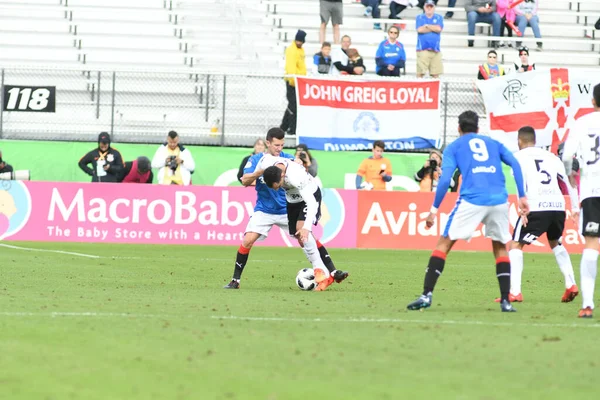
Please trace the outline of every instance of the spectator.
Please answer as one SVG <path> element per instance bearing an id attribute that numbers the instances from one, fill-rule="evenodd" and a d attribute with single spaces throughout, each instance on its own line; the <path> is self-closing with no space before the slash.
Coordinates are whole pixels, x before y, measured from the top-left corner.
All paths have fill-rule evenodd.
<path id="1" fill-rule="evenodd" d="M 529 49 L 525 46 L 521 46 L 518 50 L 521 63 L 521 64 L 520 68 L 515 62 L 514 67 L 516 72 L 520 73 L 535 70 L 535 64 L 529 64 L 529 59 L 528 61 L 529 53 Z"/>
<path id="2" fill-rule="evenodd" d="M 321 16 L 320 34 L 319 39 L 322 44 L 326 39 L 326 26 L 330 19 L 333 26 L 333 35 L 334 43 L 338 43 L 340 39 L 340 25 L 343 24 L 343 5 L 342 0 L 320 0 L 320 18 Z"/>
<path id="3" fill-rule="evenodd" d="M 2 173 L 13 172 L 13 167 L 5 162 L 2 157 L 2 153 L 0 150 L 0 174 Z"/>
<path id="4" fill-rule="evenodd" d="M 392 178 L 392 166 L 390 160 L 384 157 L 383 154 L 385 147 L 385 143 L 382 141 L 375 141 L 373 144 L 372 156 L 362 161 L 359 167 L 356 178 L 356 188 L 366 190 L 386 190 L 386 182 L 390 182 Z M 365 181 L 363 183 L 362 181 L 364 177 Z"/>
<path id="5" fill-rule="evenodd" d="M 432 150 L 430 153 L 428 158 L 421 169 L 415 173 L 414 179 L 419 182 L 420 188 L 420 192 L 431 192 L 436 190 L 439 179 L 441 175 L 442 153 L 437 150 Z"/>
<path id="6" fill-rule="evenodd" d="M 492 25 L 493 31 L 493 36 L 499 36 L 500 33 L 501 19 L 499 15 L 496 11 L 496 0 L 466 0 L 465 5 L 465 9 L 467 13 L 468 27 L 468 36 L 475 36 L 475 24 L 479 22 L 486 23 Z M 468 44 L 469 48 L 474 46 L 474 41 L 469 39 Z M 499 44 L 495 41 L 492 42 L 492 47 L 497 48 Z"/>
<path id="7" fill-rule="evenodd" d="M 79 162 L 79 166 L 84 172 L 92 177 L 92 182 L 118 182 L 123 170 L 124 164 L 122 156 L 119 151 L 111 147 L 110 135 L 106 132 L 101 132 L 98 137 L 98 147 L 82 157 Z M 87 165 L 92 164 L 92 169 Z"/>
<path id="8" fill-rule="evenodd" d="M 391 26 L 388 31 L 388 39 L 381 42 L 377 50 L 375 59 L 376 63 L 376 73 L 381 76 L 400 76 L 400 70 L 405 67 L 406 56 L 404 46 L 399 42 L 397 40 L 399 33 L 399 28 L 395 26 Z"/>
<path id="9" fill-rule="evenodd" d="M 124 163 L 124 168 L 119 181 L 125 183 L 143 183 L 152 184 L 154 178 L 151 167 L 151 162 L 148 158 L 144 156 L 139 156 L 136 160 Z"/>
<path id="10" fill-rule="evenodd" d="M 195 169 L 195 163 L 190 151 L 180 144 L 180 139 L 176 131 L 169 131 L 166 142 L 158 148 L 152 160 L 152 168 L 159 168 L 157 177 L 159 184 L 168 185 L 181 185 L 186 186 L 191 184 L 191 175 Z"/>
<path id="11" fill-rule="evenodd" d="M 448 8 L 454 8 L 456 4 L 456 0 L 448 0 Z M 447 11 L 445 15 L 445 18 L 450 19 L 453 17 L 454 13 L 455 12 Z M 437 1 L 436 4 L 437 6 Z"/>
<path id="12" fill-rule="evenodd" d="M 253 148 L 253 152 L 251 154 L 244 157 L 240 165 L 237 176 L 238 182 L 242 183 L 241 179 L 244 173 L 244 168 L 245 170 L 247 164 L 250 157 L 256 154 L 264 153 L 266 148 L 266 142 L 262 139 L 257 139 L 254 144 Z M 255 180 L 251 185 L 256 185 Z"/>
<path id="13" fill-rule="evenodd" d="M 538 0 L 526 0 L 515 7 L 516 19 L 516 23 L 523 36 L 528 25 L 532 28 L 535 38 L 540 39 L 541 35 L 539 25 L 539 19 L 537 15 L 538 5 Z M 537 44 L 537 51 L 543 51 L 543 43 L 538 41 Z M 517 47 L 521 46 L 521 42 L 517 42 Z"/>
<path id="14" fill-rule="evenodd" d="M 373 19 L 379 19 L 381 16 L 379 7 L 382 1 L 383 0 L 361 0 L 361 3 L 366 7 L 363 16 L 368 17 L 372 16 Z M 380 23 L 374 23 L 374 29 L 378 30 L 382 29 Z"/>
<path id="15" fill-rule="evenodd" d="M 390 14 L 389 19 L 401 19 L 400 15 L 402 11 L 404 11 L 409 5 L 409 0 L 390 0 L 389 6 L 390 10 Z"/>
<path id="16" fill-rule="evenodd" d="M 313 74 L 329 74 L 331 67 L 331 44 L 328 42 L 323 42 L 320 52 L 316 53 L 313 57 Z"/>
<path id="17" fill-rule="evenodd" d="M 296 150 L 295 157 L 301 160 L 306 168 L 308 172 L 311 176 L 315 177 L 317 176 L 318 168 L 317 160 L 313 158 L 313 157 L 308 148 L 305 144 L 297 144 Z"/>
<path id="18" fill-rule="evenodd" d="M 303 47 L 307 33 L 302 30 L 298 30 L 294 42 L 287 47 L 285 54 L 286 65 L 285 66 L 285 74 L 288 75 L 306 75 L 307 71 L 305 61 L 305 53 Z M 294 76 L 289 76 L 285 78 L 286 84 L 286 94 L 288 105 L 285 111 L 280 128 L 290 135 L 295 135 L 296 131 L 297 115 L 296 92 Z"/>
<path id="19" fill-rule="evenodd" d="M 341 48 L 332 51 L 332 66 L 329 74 L 336 75 L 344 74 L 357 75 L 362 75 L 367 69 L 363 66 L 358 66 L 354 67 L 351 65 L 349 65 L 349 60 L 347 52 L 351 45 L 352 44 L 350 36 L 344 35 L 341 39 Z"/>
<path id="20" fill-rule="evenodd" d="M 501 19 L 500 37 L 504 37 L 505 29 L 507 32 L 507 37 L 513 38 L 513 31 L 507 23 L 511 23 L 514 24 L 516 16 L 514 9 L 509 7 L 513 2 L 513 0 L 497 0 L 497 11 Z M 512 47 L 512 41 L 505 41 L 500 44 L 500 47 Z"/>
<path id="21" fill-rule="evenodd" d="M 425 73 L 429 72 L 430 76 L 437 79 L 443 72 L 443 68 L 442 55 L 440 51 L 440 43 L 441 33 L 444 27 L 443 19 L 441 15 L 435 13 L 435 4 L 434 0 L 427 0 L 424 5 L 425 12 L 417 16 L 416 21 L 416 26 L 418 34 L 417 45 L 417 77 L 420 78 L 424 77 Z"/>
<path id="22" fill-rule="evenodd" d="M 351 48 L 346 51 L 348 58 L 348 67 L 351 68 L 353 72 L 352 75 L 362 75 L 365 69 L 364 65 L 363 60 L 358 51 L 353 48 Z M 356 74 L 354 71 L 361 72 Z"/>
<path id="23" fill-rule="evenodd" d="M 505 71 L 503 67 L 497 64 L 497 52 L 494 50 L 489 50 L 487 57 L 487 62 L 479 66 L 478 80 L 484 80 L 491 79 L 496 77 L 505 75 Z"/>

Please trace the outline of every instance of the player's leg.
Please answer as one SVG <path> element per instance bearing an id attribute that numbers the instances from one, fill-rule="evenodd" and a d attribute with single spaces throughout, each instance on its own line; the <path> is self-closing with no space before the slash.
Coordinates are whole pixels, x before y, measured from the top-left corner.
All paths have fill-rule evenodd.
<path id="1" fill-rule="evenodd" d="M 523 261 L 523 250 L 524 244 L 513 240 L 509 244 L 509 250 L 508 255 L 511 269 L 510 270 L 510 283 L 509 300 L 512 302 L 521 302 L 523 301 L 521 285 L 522 283 L 522 275 L 524 262 Z M 498 302 L 502 301 L 499 297 Z"/>
<path id="2" fill-rule="evenodd" d="M 227 289 L 239 289 L 240 285 L 241 276 L 248 260 L 250 251 L 254 244 L 257 240 L 266 238 L 277 216 L 273 216 L 259 211 L 254 213 L 249 220 L 242 242 L 237 252 L 235 261 L 233 277 L 229 284 L 223 287 Z"/>
<path id="3" fill-rule="evenodd" d="M 499 285 L 501 297 L 500 303 L 502 312 L 516 312 L 510 303 L 509 297 L 511 282 L 511 268 L 510 259 L 505 245 L 511 240 L 511 236 L 509 232 L 509 212 L 508 203 L 498 205 L 486 207 L 486 212 L 482 221 L 485 228 L 485 235 L 492 240 L 492 248 L 496 263 L 496 273 Z"/>
<path id="4" fill-rule="evenodd" d="M 565 291 L 561 299 L 562 302 L 571 302 L 579 294 L 579 290 L 576 284 L 572 263 L 569 255 L 565 247 L 561 244 L 560 239 L 563 233 L 566 217 L 566 213 L 562 211 L 552 212 L 550 223 L 547 232 L 547 236 L 549 244 L 554 254 L 560 270 L 564 277 L 565 285 Z"/>
<path id="5" fill-rule="evenodd" d="M 425 276 L 423 293 L 418 299 L 408 304 L 407 309 L 412 310 L 417 310 L 430 307 L 433 293 L 437 280 L 444 270 L 446 256 L 450 251 L 455 242 L 460 239 L 465 240 L 470 239 L 473 233 L 481 221 L 482 208 L 471 204 L 463 200 L 459 199 L 449 217 L 443 232 L 429 260 Z"/>
<path id="6" fill-rule="evenodd" d="M 581 232 L 584 237 L 585 245 L 581 259 L 581 291 L 583 303 L 582 308 L 579 313 L 579 317 L 586 318 L 591 318 L 594 307 L 594 301 L 593 301 L 597 271 L 597 266 L 599 250 L 600 222 L 600 198 L 586 198 L 582 203 L 580 218 L 580 222 Z"/>
<path id="7" fill-rule="evenodd" d="M 317 247 L 320 255 L 321 259 L 325 265 L 331 276 L 334 278 L 335 282 L 340 283 L 348 277 L 349 273 L 346 271 L 337 270 L 334 265 L 333 261 L 324 245 L 318 240 L 316 240 Z"/>

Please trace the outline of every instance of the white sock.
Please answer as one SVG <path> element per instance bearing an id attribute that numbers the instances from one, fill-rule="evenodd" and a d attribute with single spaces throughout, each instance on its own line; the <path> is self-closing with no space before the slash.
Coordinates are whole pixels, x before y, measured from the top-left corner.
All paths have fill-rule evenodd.
<path id="1" fill-rule="evenodd" d="M 583 302 L 583 308 L 591 307 L 594 310 L 594 304 L 593 299 L 594 295 L 595 281 L 597 273 L 597 269 L 598 251 L 591 249 L 584 249 L 582 254 L 581 263 L 581 291 Z M 591 238 L 596 240 L 596 238 Z"/>
<path id="2" fill-rule="evenodd" d="M 318 269 L 322 270 L 328 277 L 329 273 L 323 262 L 320 257 L 316 242 L 312 234 L 308 234 L 308 240 L 304 244 L 303 250 L 307 258 L 315 270 Z"/>
<path id="3" fill-rule="evenodd" d="M 510 278 L 511 280 L 511 284 L 510 293 L 515 296 L 521 293 L 521 287 L 523 267 L 523 251 L 519 249 L 513 249 L 509 251 L 509 257 L 511 269 L 511 274 Z"/>
<path id="4" fill-rule="evenodd" d="M 567 289 L 576 284 L 574 273 L 571 261 L 568 253 L 565 247 L 561 245 L 557 245 L 559 246 L 554 247 L 553 252 L 559 267 L 565 279 L 565 286 Z"/>

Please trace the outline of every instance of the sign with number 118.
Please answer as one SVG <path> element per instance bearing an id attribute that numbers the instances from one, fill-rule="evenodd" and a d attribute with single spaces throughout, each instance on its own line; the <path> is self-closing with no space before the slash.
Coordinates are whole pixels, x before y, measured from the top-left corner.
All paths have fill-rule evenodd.
<path id="1" fill-rule="evenodd" d="M 56 88 L 53 86 L 38 87 L 30 86 L 22 86 L 4 85 L 2 96 L 3 98 L 3 111 L 36 112 L 55 112 L 55 102 Z"/>

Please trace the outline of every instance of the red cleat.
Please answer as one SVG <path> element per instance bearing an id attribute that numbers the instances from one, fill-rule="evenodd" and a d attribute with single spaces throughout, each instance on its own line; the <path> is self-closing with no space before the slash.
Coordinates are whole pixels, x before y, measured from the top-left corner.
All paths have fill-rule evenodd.
<path id="1" fill-rule="evenodd" d="M 509 294 L 509 300 L 511 303 L 514 302 L 523 302 L 523 298 L 522 293 L 517 294 L 519 295 L 514 295 L 510 293 Z M 496 298 L 495 301 L 496 303 L 500 303 L 501 302 L 501 298 Z"/>
<path id="2" fill-rule="evenodd" d="M 324 272 L 318 269 L 314 269 L 315 275 L 315 281 L 317 284 L 315 291 L 322 291 L 326 290 L 327 287 L 334 283 L 334 277 L 324 273 Z"/>
<path id="3" fill-rule="evenodd" d="M 567 303 L 568 302 L 572 302 L 579 293 L 579 291 L 577 285 L 572 285 L 570 288 L 566 289 L 562 297 L 561 302 Z"/>
<path id="4" fill-rule="evenodd" d="M 578 316 L 580 318 L 592 318 L 593 316 L 593 311 L 591 307 L 587 307 L 585 308 L 580 310 Z"/>

